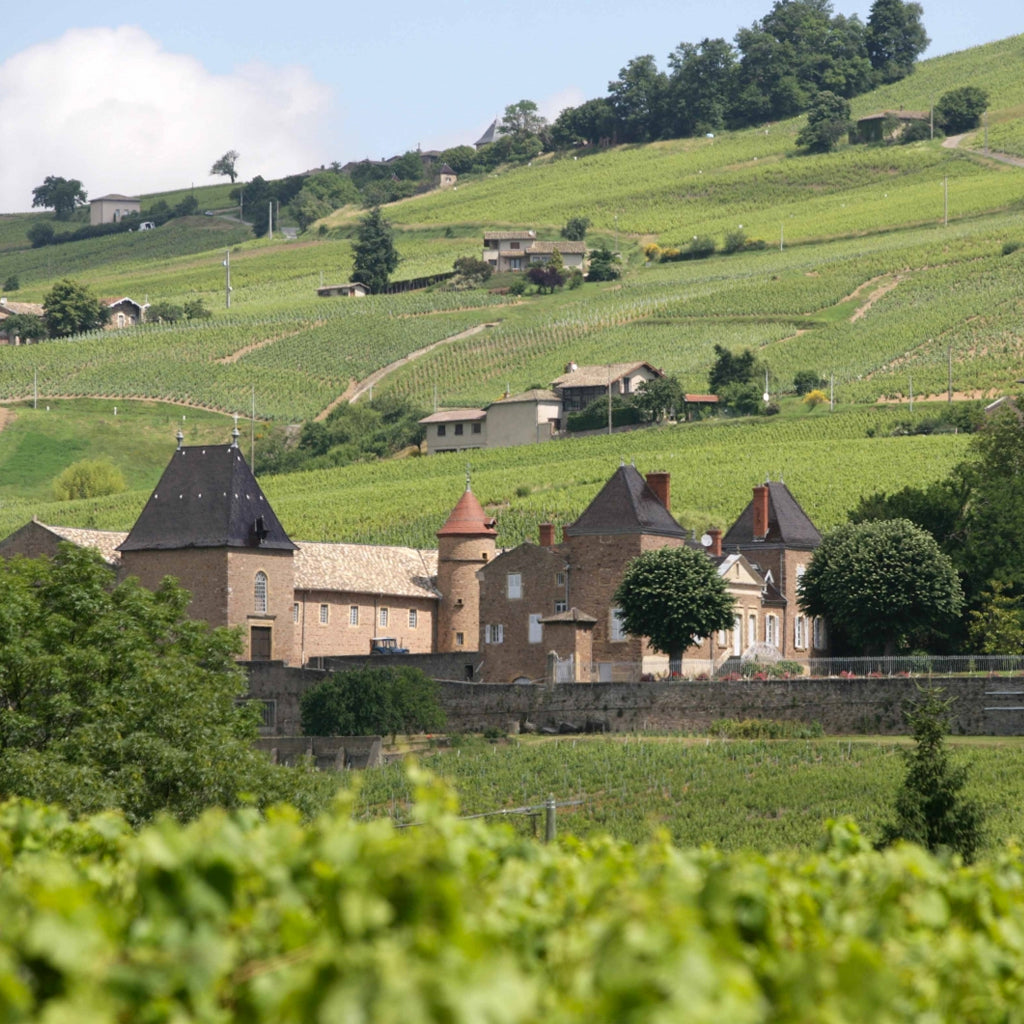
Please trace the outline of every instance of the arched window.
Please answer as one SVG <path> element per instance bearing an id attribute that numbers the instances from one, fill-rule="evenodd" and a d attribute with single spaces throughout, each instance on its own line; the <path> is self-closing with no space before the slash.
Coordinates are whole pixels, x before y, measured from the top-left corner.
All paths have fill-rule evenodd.
<path id="1" fill-rule="evenodd" d="M 257 614 L 264 614 L 267 612 L 268 600 L 268 576 L 262 571 L 258 571 L 255 576 L 254 585 L 254 609 Z"/>

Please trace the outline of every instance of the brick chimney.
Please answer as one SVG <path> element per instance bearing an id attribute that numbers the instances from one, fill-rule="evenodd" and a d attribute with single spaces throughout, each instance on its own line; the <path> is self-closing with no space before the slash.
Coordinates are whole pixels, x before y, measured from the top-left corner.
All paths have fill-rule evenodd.
<path id="1" fill-rule="evenodd" d="M 646 475 L 646 481 L 648 485 L 665 508 L 670 511 L 670 474 L 667 472 L 651 472 Z"/>
<path id="2" fill-rule="evenodd" d="M 715 557 L 720 557 L 722 554 L 722 531 L 718 528 L 711 528 L 708 532 L 712 542 L 709 549 L 709 554 Z"/>
<path id="3" fill-rule="evenodd" d="M 546 522 L 539 524 L 539 544 L 544 547 L 549 548 L 555 546 L 555 528 L 554 523 Z"/>
<path id="4" fill-rule="evenodd" d="M 764 540 L 768 534 L 769 514 L 769 489 L 766 483 L 765 485 L 758 485 L 753 488 L 753 539 L 758 540 Z"/>

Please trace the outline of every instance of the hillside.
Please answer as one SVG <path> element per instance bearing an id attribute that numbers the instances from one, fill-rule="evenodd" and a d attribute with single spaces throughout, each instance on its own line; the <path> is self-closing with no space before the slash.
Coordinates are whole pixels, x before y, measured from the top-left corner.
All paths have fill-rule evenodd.
<path id="1" fill-rule="evenodd" d="M 801 156 L 793 144 L 800 119 L 761 129 L 555 158 L 460 182 L 458 190 L 428 194 L 387 207 L 402 255 L 399 278 L 448 269 L 457 255 L 478 254 L 485 227 L 530 226 L 549 238 L 574 214 L 592 219 L 588 242 L 620 249 L 627 269 L 622 281 L 521 300 L 486 292 L 421 292 L 353 301 L 316 299 L 316 286 L 349 278 L 350 234 L 361 211 L 348 207 L 296 239 L 244 240 L 245 227 L 225 216 L 184 218 L 153 231 L 36 249 L 16 248 L 33 216 L 0 218 L 0 280 L 17 275 L 20 301 L 39 301 L 55 279 L 70 275 L 102 294 L 178 302 L 199 296 L 216 315 L 208 322 L 94 335 L 23 348 L 0 348 L 0 402 L 24 402 L 35 392 L 51 404 L 72 396 L 171 402 L 227 414 L 255 410 L 259 422 L 279 426 L 313 418 L 384 366 L 419 354 L 374 385 L 425 407 L 481 403 L 552 380 L 569 360 L 592 364 L 644 358 L 680 377 L 687 390 L 704 390 L 713 344 L 755 349 L 768 368 L 772 395 L 786 395 L 796 371 L 811 370 L 834 383 L 838 409 L 884 401 L 929 396 L 983 397 L 1003 393 L 1020 377 L 1024 222 L 1024 169 L 984 157 L 979 138 L 896 147 L 841 146 L 834 155 Z M 837 522 L 857 496 L 880 485 L 934 479 L 958 458 L 962 438 L 885 438 L 889 426 L 825 427 L 850 421 L 820 413 L 804 417 L 798 444 L 785 423 L 721 424 L 545 446 L 542 453 L 473 453 L 474 478 L 495 507 L 514 505 L 508 539 L 529 533 L 542 514 L 570 515 L 619 457 L 664 462 L 674 457 L 702 458 L 728 430 L 754 433 L 721 455 L 681 506 L 697 526 L 726 520 L 767 472 L 798 481 L 821 525 Z M 392 521 L 379 523 L 381 467 L 359 467 L 267 483 L 296 536 L 430 543 L 437 516 L 452 503 L 448 487 L 467 459 L 388 465 Z M 952 84 L 978 84 L 990 91 L 989 141 L 1024 139 L 1024 84 L 1013 72 L 1024 56 L 1024 35 L 924 63 L 906 81 L 857 99 L 855 113 L 896 106 L 923 107 Z M 140 477 L 131 498 L 49 510 L 11 489 L 10 433 L 0 431 L 0 516 L 9 523 L 32 515 L 85 525 L 124 526 L 145 496 Z M 644 244 L 681 245 L 697 233 L 721 240 L 739 227 L 765 249 L 685 263 L 646 264 Z M 334 496 L 362 494 L 373 510 L 336 514 Z M 131 461 L 133 450 L 110 436 L 114 461 Z M 231 252 L 231 308 L 225 302 L 224 250 Z M 225 197 L 214 187 L 196 191 L 201 207 Z M 446 479 L 428 499 L 421 481 L 436 474 Z M 869 442 L 895 454 L 853 454 Z M 61 403 L 70 417 L 95 415 Z"/>

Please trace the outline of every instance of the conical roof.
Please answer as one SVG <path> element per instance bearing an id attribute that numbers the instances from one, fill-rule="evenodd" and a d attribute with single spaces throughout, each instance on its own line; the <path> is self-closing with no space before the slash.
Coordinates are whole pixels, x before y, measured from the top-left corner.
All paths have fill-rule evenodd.
<path id="1" fill-rule="evenodd" d="M 564 533 L 569 536 L 623 534 L 650 534 L 685 538 L 686 534 L 634 466 L 623 466 L 619 468 L 575 522 L 565 528 Z"/>
<path id="2" fill-rule="evenodd" d="M 437 536 L 457 535 L 462 536 L 480 536 L 497 537 L 496 520 L 485 513 L 480 503 L 468 486 L 441 529 L 437 532 Z"/>
<path id="3" fill-rule="evenodd" d="M 236 444 L 180 447 L 174 454 L 158 484 L 125 541 L 118 547 L 119 551 L 166 550 L 186 548 L 237 547 L 294 551 L 298 547 L 289 539 Z"/>
<path id="4" fill-rule="evenodd" d="M 754 537 L 754 500 L 749 503 L 721 540 L 723 547 L 747 546 L 754 544 L 780 544 L 788 547 L 813 549 L 820 545 L 822 536 L 783 482 L 768 482 L 764 485 L 768 490 L 768 531 L 765 537 Z"/>

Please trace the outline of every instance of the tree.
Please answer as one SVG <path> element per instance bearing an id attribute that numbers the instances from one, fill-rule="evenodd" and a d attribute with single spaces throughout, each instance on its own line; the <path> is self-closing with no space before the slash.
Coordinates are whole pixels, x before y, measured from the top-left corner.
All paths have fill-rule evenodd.
<path id="1" fill-rule="evenodd" d="M 667 77 L 658 70 L 653 56 L 649 54 L 634 58 L 620 70 L 618 79 L 609 82 L 609 102 L 615 116 L 619 141 L 630 143 L 647 142 L 660 137 L 663 129 L 663 114 L 667 85 Z"/>
<path id="2" fill-rule="evenodd" d="M 802 396 L 806 394 L 810 391 L 816 389 L 820 386 L 822 379 L 820 374 L 814 371 L 806 370 L 800 370 L 794 376 L 794 390 L 798 396 Z"/>
<path id="3" fill-rule="evenodd" d="M 561 237 L 567 240 L 578 241 L 583 241 L 590 226 L 591 222 L 589 218 L 581 215 L 578 215 L 570 218 L 560 231 Z"/>
<path id="4" fill-rule="evenodd" d="M 621 274 L 619 257 L 607 247 L 602 247 L 590 251 L 587 275 L 587 279 L 592 282 L 609 281 L 618 279 Z"/>
<path id="5" fill-rule="evenodd" d="M 579 106 L 562 110 L 552 126 L 551 134 L 554 145 L 563 149 L 583 145 L 596 146 L 610 142 L 615 133 L 616 124 L 615 115 L 609 102 L 605 99 L 595 99 L 587 101 Z"/>
<path id="6" fill-rule="evenodd" d="M 247 689 L 245 677 L 235 660 L 241 646 L 237 631 L 210 627 L 185 615 L 190 595 L 169 578 L 154 592 L 129 579 L 117 585 L 112 572 L 96 552 L 63 543 L 54 559 L 0 561 L 0 792 L 63 804 L 74 814 L 119 807 L 135 824 L 165 812 L 184 820 L 211 806 L 267 805 L 282 800 L 295 801 L 309 813 L 327 802 L 334 786 L 314 774 L 276 767 L 252 746 L 257 731 L 255 706 L 238 702 Z"/>
<path id="7" fill-rule="evenodd" d="M 722 38 L 712 39 L 705 38 L 698 46 L 682 42 L 669 56 L 670 74 L 667 91 L 667 121 L 671 133 L 680 137 L 716 131 L 724 127 L 730 109 L 735 79 L 736 55 L 732 46 Z"/>
<path id="8" fill-rule="evenodd" d="M 6 292 L 17 291 L 20 287 L 20 282 L 17 274 L 11 274 L 4 280 L 2 288 Z"/>
<path id="9" fill-rule="evenodd" d="M 923 11 L 920 4 L 901 0 L 873 0 L 867 23 L 867 52 L 878 83 L 894 82 L 910 74 L 914 69 L 916 60 L 927 47 L 930 41 L 921 22 Z"/>
<path id="10" fill-rule="evenodd" d="M 991 580 L 987 589 L 982 595 L 980 607 L 969 613 L 969 634 L 973 649 L 985 654 L 998 655 L 1024 655 L 1024 610 L 1020 599 L 1013 596 L 1006 585 L 997 580 Z"/>
<path id="11" fill-rule="evenodd" d="M 457 175 L 470 173 L 477 162 L 476 151 L 472 146 L 460 145 L 442 151 L 439 159 L 441 163 L 447 163 Z"/>
<path id="12" fill-rule="evenodd" d="M 539 292 L 553 292 L 564 285 L 569 276 L 569 271 L 565 268 L 563 258 L 556 248 L 549 259 L 544 263 L 530 266 L 526 273 L 530 281 L 537 286 Z"/>
<path id="13" fill-rule="evenodd" d="M 729 384 L 744 384 L 757 383 L 763 374 L 761 365 L 752 351 L 748 348 L 737 354 L 717 343 L 714 346 L 715 360 L 709 373 L 709 389 L 716 394 Z"/>
<path id="14" fill-rule="evenodd" d="M 353 250 L 354 257 L 352 279 L 365 284 L 374 295 L 386 291 L 392 273 L 398 265 L 400 257 L 394 246 L 392 226 L 384 218 L 379 207 L 375 207 L 360 221 Z"/>
<path id="15" fill-rule="evenodd" d="M 59 501 L 76 500 L 120 493 L 128 488 L 120 469 L 107 460 L 95 460 L 81 460 L 66 467 L 53 481 L 52 488 L 54 499 Z"/>
<path id="16" fill-rule="evenodd" d="M 59 338 L 100 328 L 107 322 L 109 310 L 87 287 L 68 279 L 62 279 L 43 298 L 44 318 L 49 337 Z"/>
<path id="17" fill-rule="evenodd" d="M 670 414 L 682 410 L 685 400 L 685 394 L 678 377 L 670 374 L 641 382 L 638 388 L 634 403 L 650 420 L 657 421 Z"/>
<path id="18" fill-rule="evenodd" d="M 439 684 L 419 670 L 411 667 L 368 668 L 336 673 L 305 692 L 300 699 L 302 731 L 306 735 L 381 735 L 433 731 L 444 728 L 445 716 L 439 700 Z"/>
<path id="19" fill-rule="evenodd" d="M 820 91 L 807 115 L 807 122 L 797 135 L 796 143 L 811 152 L 824 153 L 834 150 L 838 142 L 850 129 L 850 105 L 848 100 L 829 91 Z"/>
<path id="20" fill-rule="evenodd" d="M 53 208 L 55 219 L 63 221 L 70 219 L 76 208 L 87 201 L 87 195 L 80 180 L 47 175 L 42 185 L 33 189 L 32 207 Z"/>
<path id="21" fill-rule="evenodd" d="M 989 95 L 987 91 L 975 86 L 963 86 L 942 94 L 934 107 L 934 119 L 946 134 L 958 134 L 979 127 L 981 117 L 988 105 Z"/>
<path id="22" fill-rule="evenodd" d="M 631 561 L 614 595 L 622 626 L 630 635 L 647 637 L 654 649 L 669 656 L 671 673 L 680 673 L 683 652 L 700 638 L 733 626 L 734 603 L 715 565 L 703 551 L 685 547 L 651 550 Z"/>
<path id="23" fill-rule="evenodd" d="M 538 136 L 547 124 L 546 120 L 539 114 L 537 104 L 532 101 L 524 99 L 517 103 L 507 106 L 497 129 L 500 135 L 511 136 L 517 141 L 521 141 L 531 136 Z"/>
<path id="24" fill-rule="evenodd" d="M 38 341 L 48 337 L 46 324 L 42 317 L 31 314 L 12 314 L 0 322 L 0 327 L 6 334 L 9 339 L 18 338 L 24 341 Z"/>
<path id="25" fill-rule="evenodd" d="M 239 153 L 233 149 L 227 151 L 217 160 L 213 164 L 209 173 L 212 176 L 228 176 L 232 185 L 234 184 L 237 176 L 236 164 L 239 157 Z"/>
<path id="26" fill-rule="evenodd" d="M 453 265 L 456 275 L 451 282 L 452 288 L 461 289 L 480 287 L 488 281 L 493 273 L 493 266 L 486 261 L 473 256 L 464 256 L 456 259 Z"/>
<path id="27" fill-rule="evenodd" d="M 967 768 L 953 764 L 943 738 L 949 733 L 951 698 L 944 698 L 941 687 L 921 688 L 920 697 L 906 710 L 906 718 L 912 729 L 915 745 L 913 749 L 899 751 L 906 765 L 906 774 L 895 801 L 896 820 L 884 826 L 880 846 L 887 846 L 899 840 L 914 842 L 935 853 L 949 851 L 958 854 L 969 864 L 981 843 L 983 815 L 980 806 L 961 795 L 968 778 Z"/>
<path id="28" fill-rule="evenodd" d="M 898 650 L 924 646 L 955 623 L 963 604 L 961 585 L 951 560 L 940 550 L 933 537 L 904 518 L 841 526 L 825 537 L 815 552 L 798 586 L 800 606 L 809 615 L 829 618 L 834 639 L 845 639 L 848 644 L 866 655 L 880 651 L 888 656 Z"/>

